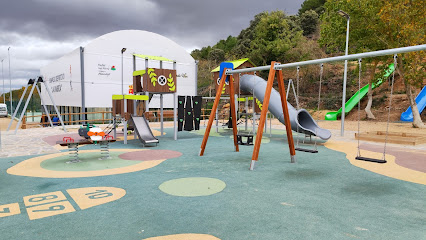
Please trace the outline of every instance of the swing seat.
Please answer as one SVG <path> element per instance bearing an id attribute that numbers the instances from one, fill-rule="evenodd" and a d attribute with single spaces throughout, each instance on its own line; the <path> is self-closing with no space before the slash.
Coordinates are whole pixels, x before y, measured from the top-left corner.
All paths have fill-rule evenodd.
<path id="1" fill-rule="evenodd" d="M 385 163 L 388 161 L 381 159 L 377 159 L 364 157 L 358 156 L 354 159 L 358 160 L 371 162 L 380 163 Z"/>
<path id="2" fill-rule="evenodd" d="M 238 145 L 253 145 L 253 135 L 251 134 L 243 134 L 241 133 L 236 135 L 237 137 L 237 141 Z M 247 141 L 245 142 L 242 141 L 243 137 L 246 137 L 247 139 Z"/>
<path id="3" fill-rule="evenodd" d="M 318 153 L 318 150 L 307 149 L 303 148 L 298 148 L 298 147 L 294 149 L 297 151 L 305 152 L 312 153 Z"/>

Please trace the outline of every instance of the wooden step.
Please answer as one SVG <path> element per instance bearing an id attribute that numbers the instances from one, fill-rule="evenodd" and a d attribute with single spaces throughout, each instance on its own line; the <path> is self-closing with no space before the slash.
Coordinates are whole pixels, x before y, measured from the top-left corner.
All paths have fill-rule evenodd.
<path id="1" fill-rule="evenodd" d="M 416 145 L 425 144 L 426 142 L 426 136 L 423 135 L 425 134 L 403 133 L 393 132 L 389 132 L 387 138 L 387 142 L 390 143 L 400 144 L 407 145 Z M 386 132 L 384 131 L 375 131 L 371 132 L 368 132 L 359 134 L 355 132 L 355 139 L 357 139 L 367 141 L 381 142 L 385 142 L 386 138 Z"/>

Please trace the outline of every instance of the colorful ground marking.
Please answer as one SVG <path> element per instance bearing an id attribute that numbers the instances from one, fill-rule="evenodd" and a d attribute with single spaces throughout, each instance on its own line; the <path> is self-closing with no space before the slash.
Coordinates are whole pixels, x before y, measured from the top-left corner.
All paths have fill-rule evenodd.
<path id="1" fill-rule="evenodd" d="M 67 191 L 69 194 L 82 210 L 114 201 L 119 199 L 123 197 L 126 193 L 124 189 L 112 187 L 91 187 L 87 188 L 68 189 Z"/>
<path id="2" fill-rule="evenodd" d="M 395 162 L 395 156 L 388 154 L 386 156 L 387 163 L 381 164 L 363 161 L 355 160 L 355 158 L 357 155 L 357 144 L 353 143 L 338 141 L 330 141 L 330 140 L 325 143 L 325 147 L 337 151 L 341 152 L 346 153 L 346 157 L 352 165 L 386 176 L 410 182 L 426 185 L 426 174 L 422 172 L 406 168 L 399 165 Z M 367 156 L 373 158 L 381 159 L 383 154 L 383 153 L 362 150 L 363 156 Z"/>
<path id="3" fill-rule="evenodd" d="M 203 234 L 198 234 L 190 233 L 188 234 L 179 234 L 162 236 L 149 238 L 143 239 L 146 240 L 220 240 L 220 239 L 211 235 Z"/>
<path id="4" fill-rule="evenodd" d="M 168 150 L 151 150 L 147 151 L 140 151 L 130 152 L 119 155 L 119 158 L 126 160 L 146 161 L 150 161 L 160 159 L 168 159 L 180 157 L 182 153 L 176 151 Z"/>
<path id="5" fill-rule="evenodd" d="M 14 203 L 10 204 L 0 205 L 0 218 L 5 217 L 16 215 L 20 214 L 21 213 L 20 208 L 18 203 Z"/>
<path id="6" fill-rule="evenodd" d="M 73 212 L 76 210 L 74 208 L 69 201 L 60 201 L 62 202 L 58 202 L 47 204 L 27 208 L 27 212 L 30 220 L 33 220 L 61 214 Z"/>
<path id="7" fill-rule="evenodd" d="M 56 166 L 49 169 L 43 168 L 43 162 L 48 161 L 55 158 L 64 159 L 68 156 L 68 152 L 64 152 L 40 156 L 28 159 L 17 164 L 8 169 L 7 168 L 7 173 L 13 175 L 35 177 L 50 178 L 72 178 L 87 177 L 102 176 L 120 174 L 140 171 L 154 167 L 158 165 L 167 159 L 160 156 L 157 160 L 143 161 L 138 162 L 121 159 L 117 157 L 114 162 L 107 160 L 99 160 L 98 154 L 100 150 L 83 150 L 79 152 L 83 161 L 85 153 L 93 155 L 90 161 L 94 166 L 89 166 L 89 171 L 85 171 L 79 167 L 90 163 L 85 163 L 77 165 L 81 163 L 67 164 L 64 162 L 55 162 Z M 137 152 L 142 155 L 146 152 L 153 151 L 147 149 L 143 150 L 139 149 L 110 149 L 111 155 L 120 155 L 126 153 Z"/>
<path id="8" fill-rule="evenodd" d="M 27 196 L 23 198 L 25 206 L 28 207 L 36 205 L 40 205 L 48 203 L 61 201 L 66 200 L 66 198 L 64 194 L 60 191 L 58 191 L 56 192 L 46 193 L 42 194 Z"/>
<path id="9" fill-rule="evenodd" d="M 206 196 L 210 195 L 215 194 L 222 191 L 226 186 L 225 182 L 218 179 L 201 177 L 193 177 L 191 178 L 183 178 L 170 180 L 163 183 L 159 186 L 160 190 L 166 193 L 174 196 L 191 197 Z"/>
<path id="10" fill-rule="evenodd" d="M 68 213 L 76 211 L 71 203 L 71 199 L 67 199 L 63 192 L 57 191 L 53 192 L 27 196 L 23 197 L 24 204 L 27 208 L 26 210 L 30 220 L 34 220 L 57 215 Z M 112 187 L 89 187 L 85 188 L 79 188 L 66 190 L 78 206 L 82 210 L 117 200 L 126 195 L 126 191 L 124 189 Z M 11 204 L 0 205 L 0 218 L 21 214 L 19 203 L 13 203 Z"/>

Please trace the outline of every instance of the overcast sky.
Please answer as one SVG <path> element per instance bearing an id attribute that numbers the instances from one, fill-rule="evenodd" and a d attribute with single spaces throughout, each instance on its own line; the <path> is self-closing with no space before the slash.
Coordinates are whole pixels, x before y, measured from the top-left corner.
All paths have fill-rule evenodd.
<path id="1" fill-rule="evenodd" d="M 251 0 L 214 0 L 126 0 L 122 1 L 102 0 L 3 0 L 0 7 L 0 60 L 5 59 L 3 63 L 6 92 L 9 88 L 9 71 L 8 46 L 10 49 L 12 88 L 18 88 L 26 84 L 27 80 L 37 76 L 41 67 L 69 52 L 80 46 L 84 46 L 93 39 L 110 32 L 119 30 L 134 29 L 151 31 L 172 39 L 190 52 L 192 49 L 215 44 L 218 40 L 223 39 L 230 35 L 236 36 L 244 28 L 248 26 L 254 15 L 263 11 L 282 10 L 290 15 L 296 14 L 303 0 L 269 0 L 265 1 Z M 0 89 L 2 90 L 2 80 L 0 77 Z"/>

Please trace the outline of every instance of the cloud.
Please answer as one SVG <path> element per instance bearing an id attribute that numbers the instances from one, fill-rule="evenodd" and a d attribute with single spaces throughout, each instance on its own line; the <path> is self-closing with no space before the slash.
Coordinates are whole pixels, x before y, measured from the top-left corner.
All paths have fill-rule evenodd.
<path id="1" fill-rule="evenodd" d="M 249 0 L 241 1 L 234 1 L 218 0 L 214 1 L 192 0 L 179 1 L 173 0 L 129 0 L 123 1 L 101 0 L 76 0 L 72 1 L 52 0 L 21 0 L 19 1 L 4 1 L 0 10 L 0 60 L 4 58 L 5 77 L 8 78 L 7 48 L 11 45 L 11 64 L 13 85 L 17 86 L 24 80 L 38 74 L 41 67 L 80 46 L 84 46 L 93 39 L 107 33 L 119 30 L 130 29 L 136 29 L 154 32 L 170 38 L 188 50 L 214 44 L 219 40 L 231 35 L 235 36 L 244 28 L 248 26 L 254 15 L 264 11 L 283 10 L 288 14 L 295 14 L 304 0 L 289 1 L 276 0 L 264 1 Z"/>

